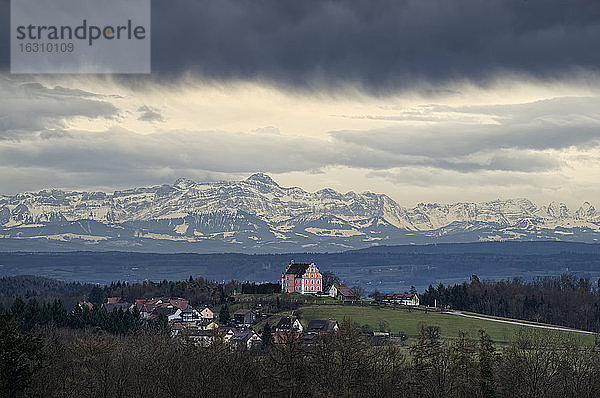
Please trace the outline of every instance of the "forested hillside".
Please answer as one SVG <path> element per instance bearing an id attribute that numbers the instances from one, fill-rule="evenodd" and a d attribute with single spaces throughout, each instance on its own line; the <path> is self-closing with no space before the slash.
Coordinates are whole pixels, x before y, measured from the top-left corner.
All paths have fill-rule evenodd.
<path id="1" fill-rule="evenodd" d="M 346 321 L 342 323 L 339 332 L 324 335 L 308 346 L 290 333 L 284 344 L 274 344 L 266 338 L 255 350 L 233 349 L 217 337 L 211 345 L 204 347 L 193 344 L 183 338 L 172 338 L 146 332 L 124 335 L 46 328 L 35 334 L 23 334 L 10 315 L 0 316 L 0 367 L 0 395 L 10 397 L 153 397 L 327 397 L 331 396 L 386 397 L 593 397 L 600 388 L 600 350 L 596 347 L 582 347 L 575 341 L 560 339 L 548 333 L 523 333 L 501 351 L 483 330 L 476 336 L 463 335 L 452 341 L 441 341 L 434 328 L 420 327 L 418 339 L 408 348 L 391 345 L 373 346 L 365 337 L 358 326 Z"/>
<path id="2" fill-rule="evenodd" d="M 431 306 L 435 303 L 439 306 L 497 316 L 527 320 L 552 324 L 557 324 L 590 331 L 600 332 L 600 279 L 595 283 L 585 278 L 578 278 L 570 274 L 564 274 L 558 277 L 547 277 L 537 278 L 533 281 L 525 281 L 519 278 L 500 281 L 482 281 L 476 276 L 472 276 L 470 282 L 448 286 L 440 284 L 436 287 L 430 286 L 423 295 L 422 303 Z"/>
<path id="3" fill-rule="evenodd" d="M 231 281 L 224 283 L 219 283 L 208 281 L 201 277 L 195 278 L 190 277 L 181 281 L 165 280 L 156 282 L 148 281 L 130 283 L 118 281 L 103 285 L 97 285 L 89 283 L 68 282 L 28 275 L 0 278 L 0 309 L 9 308 L 17 297 L 28 299 L 34 299 L 40 303 L 50 302 L 56 299 L 60 300 L 66 308 L 70 309 L 80 301 L 84 299 L 99 307 L 108 297 L 121 297 L 124 301 L 133 302 L 137 298 L 147 298 L 164 296 L 169 297 L 185 297 L 193 305 L 212 304 L 224 302 L 225 298 L 235 290 L 241 293 L 244 287 L 250 292 L 253 288 L 258 289 L 255 285 Z"/>
<path id="4" fill-rule="evenodd" d="M 201 255 L 188 253 L 172 254 L 109 252 L 28 253 L 0 253 L 0 276 L 11 276 L 23 274 L 34 274 L 67 281 L 80 281 L 107 284 L 117 280 L 133 282 L 148 280 L 154 281 L 187 279 L 191 275 L 215 281 L 231 280 L 265 282 L 276 282 L 280 280 L 283 269 L 292 260 L 299 262 L 314 261 L 321 271 L 331 271 L 349 285 L 360 285 L 368 292 L 375 290 L 394 292 L 408 290 L 412 284 L 420 291 L 424 291 L 430 284 L 463 282 L 475 273 L 482 279 L 503 279 L 519 277 L 529 280 L 539 276 L 558 275 L 567 272 L 594 280 L 600 278 L 600 245 L 559 242 L 482 242 L 480 243 L 427 245 L 419 246 L 385 246 L 339 253 L 299 253 L 254 255 L 230 253 Z"/>

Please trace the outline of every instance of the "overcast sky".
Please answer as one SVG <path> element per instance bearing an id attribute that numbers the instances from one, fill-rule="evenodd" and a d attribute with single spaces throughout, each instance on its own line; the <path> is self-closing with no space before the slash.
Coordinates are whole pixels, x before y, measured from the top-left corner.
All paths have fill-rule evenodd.
<path id="1" fill-rule="evenodd" d="M 378 1 L 156 1 L 152 3 L 152 74 L 148 76 L 26 76 L 9 74 L 7 0 L 0 0 L 0 69 L 0 194 L 54 187 L 73 189 L 110 189 L 172 182 L 180 176 L 198 180 L 241 179 L 258 170 L 271 174 L 282 186 L 297 185 L 313 191 L 327 186 L 342 191 L 383 191 L 405 206 L 423 202 L 480 201 L 524 196 L 542 204 L 556 199 L 576 207 L 585 199 L 600 207 L 600 55 L 600 1 L 444 1 L 440 0 Z"/>

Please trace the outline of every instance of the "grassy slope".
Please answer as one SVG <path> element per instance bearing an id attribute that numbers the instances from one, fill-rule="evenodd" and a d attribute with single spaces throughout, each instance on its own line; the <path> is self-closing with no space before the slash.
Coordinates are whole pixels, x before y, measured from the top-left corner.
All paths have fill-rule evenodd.
<path id="1" fill-rule="evenodd" d="M 452 338 L 457 337 L 460 330 L 469 332 L 472 337 L 476 338 L 479 329 L 485 329 L 494 341 L 501 343 L 509 342 L 518 331 L 525 327 L 484 320 L 465 318 L 454 315 L 432 312 L 426 313 L 420 310 L 410 310 L 398 308 L 380 308 L 372 306 L 342 306 L 323 305 L 319 306 L 309 306 L 303 307 L 301 317 L 304 324 L 313 319 L 335 319 L 340 321 L 347 317 L 360 325 L 368 324 L 377 330 L 380 320 L 386 320 L 389 324 L 392 333 L 404 332 L 410 337 L 415 337 L 420 323 L 423 322 L 427 325 L 434 325 L 440 327 L 443 338 Z M 557 331 L 549 331 L 566 336 L 573 335 L 584 343 L 593 344 L 594 336 Z M 280 317 L 274 317 L 268 321 L 273 325 Z"/>
<path id="2" fill-rule="evenodd" d="M 278 293 L 274 293 L 270 294 L 238 294 L 233 297 L 236 302 L 249 303 L 247 302 L 258 303 L 264 301 L 274 300 L 278 298 L 285 299 L 292 302 L 296 302 L 306 304 L 310 303 L 321 304 L 339 304 L 341 303 L 332 297 L 324 296 L 320 296 L 318 297 L 310 295 L 304 295 L 297 293 L 288 293 L 284 294 Z"/>

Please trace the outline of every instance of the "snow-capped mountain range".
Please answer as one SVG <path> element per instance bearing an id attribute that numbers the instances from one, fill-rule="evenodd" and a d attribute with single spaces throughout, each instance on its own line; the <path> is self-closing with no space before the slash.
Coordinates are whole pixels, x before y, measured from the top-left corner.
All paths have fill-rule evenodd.
<path id="1" fill-rule="evenodd" d="M 281 187 L 266 174 L 258 173 L 243 181 L 200 183 L 181 178 L 173 184 L 130 189 L 111 193 L 93 192 L 68 192 L 56 189 L 0 197 L 0 250 L 44 251 L 49 250 L 121 250 L 163 252 L 301 252 L 338 251 L 378 245 L 414 244 L 442 242 L 464 242 L 498 240 L 558 240 L 597 243 L 600 236 L 600 213 L 587 201 L 574 211 L 561 203 L 553 202 L 545 206 L 539 206 L 526 199 L 497 200 L 483 203 L 420 204 L 413 208 L 403 207 L 384 194 L 364 193 L 340 193 L 331 189 L 309 192 L 297 187 Z"/>

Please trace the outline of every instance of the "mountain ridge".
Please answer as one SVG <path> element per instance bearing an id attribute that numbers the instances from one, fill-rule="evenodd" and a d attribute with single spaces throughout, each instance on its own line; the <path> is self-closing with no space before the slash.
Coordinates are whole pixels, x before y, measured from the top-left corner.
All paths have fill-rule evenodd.
<path id="1" fill-rule="evenodd" d="M 504 240 L 552 240 L 596 243 L 600 237 L 600 214 L 590 202 L 585 202 L 574 211 L 563 203 L 555 202 L 540 206 L 525 198 L 476 202 L 438 203 L 420 203 L 411 208 L 402 206 L 387 195 L 368 192 L 338 192 L 330 188 L 309 192 L 297 187 L 282 187 L 267 174 L 257 173 L 241 181 L 197 182 L 183 177 L 173 183 L 120 190 L 109 193 L 51 189 L 0 196 L 0 242 L 18 250 L 19 241 L 36 241 L 43 248 L 49 240 L 62 244 L 65 249 L 89 248 L 93 250 L 130 249 L 152 250 L 154 246 L 167 252 L 185 249 L 194 252 L 211 252 L 228 251 L 256 253 L 305 250 L 322 251 L 339 251 L 379 245 L 416 244 Z"/>

